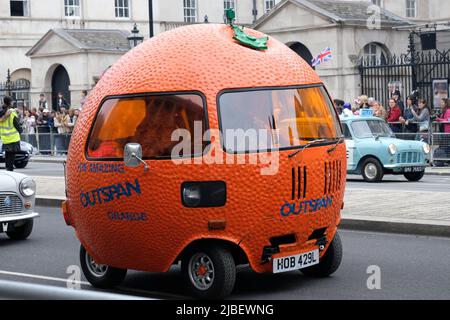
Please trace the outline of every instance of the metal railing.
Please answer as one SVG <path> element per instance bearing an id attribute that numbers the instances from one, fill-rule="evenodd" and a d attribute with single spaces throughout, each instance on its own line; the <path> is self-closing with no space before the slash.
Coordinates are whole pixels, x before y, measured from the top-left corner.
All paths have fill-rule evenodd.
<path id="1" fill-rule="evenodd" d="M 422 141 L 429 144 L 431 148 L 430 163 L 435 166 L 450 166 L 450 132 L 446 131 L 446 126 L 450 126 L 450 121 L 446 122 L 436 122 L 434 121 L 429 123 L 428 131 L 419 131 L 419 123 L 415 122 L 410 122 L 409 125 L 405 125 L 399 122 L 393 122 L 389 123 L 395 134 L 397 139 L 408 140 Z"/>
<path id="2" fill-rule="evenodd" d="M 71 133 L 54 133 L 53 128 L 47 127 L 36 127 L 36 133 L 21 133 L 21 140 L 28 143 L 32 145 L 36 152 L 35 153 L 42 155 L 50 155 L 54 156 L 67 154 L 69 147 L 71 137 Z"/>

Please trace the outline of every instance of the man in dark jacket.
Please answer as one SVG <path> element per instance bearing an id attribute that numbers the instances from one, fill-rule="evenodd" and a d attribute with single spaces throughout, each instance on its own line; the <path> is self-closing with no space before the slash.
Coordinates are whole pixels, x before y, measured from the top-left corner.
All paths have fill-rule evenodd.
<path id="1" fill-rule="evenodd" d="M 64 96 L 65 95 L 61 92 L 58 93 L 57 106 L 57 111 L 61 111 L 61 108 L 69 109 L 70 107 Z"/>
<path id="2" fill-rule="evenodd" d="M 21 128 L 20 121 L 18 117 L 17 113 L 12 107 L 12 101 L 13 101 L 11 97 L 6 96 L 4 99 L 4 103 L 0 111 L 0 137 L 2 141 L 3 147 L 4 152 L 5 150 L 6 169 L 9 171 L 14 171 L 14 166 L 15 154 L 20 151 L 20 138 Z"/>

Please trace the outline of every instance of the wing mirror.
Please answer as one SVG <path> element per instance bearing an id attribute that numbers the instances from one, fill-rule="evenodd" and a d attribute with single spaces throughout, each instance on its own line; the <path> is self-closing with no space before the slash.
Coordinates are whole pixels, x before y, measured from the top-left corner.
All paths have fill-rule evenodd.
<path id="1" fill-rule="evenodd" d="M 144 165 L 145 171 L 148 171 L 149 167 L 146 162 L 142 159 L 142 148 L 140 144 L 134 143 L 129 143 L 125 146 L 124 151 L 124 160 L 125 166 L 132 168 L 134 168 L 139 167 L 140 163 Z"/>

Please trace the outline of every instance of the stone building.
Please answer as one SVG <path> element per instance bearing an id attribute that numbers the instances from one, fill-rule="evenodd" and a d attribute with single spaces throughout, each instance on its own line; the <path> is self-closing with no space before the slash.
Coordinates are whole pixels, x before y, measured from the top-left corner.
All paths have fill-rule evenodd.
<path id="1" fill-rule="evenodd" d="M 316 70 L 325 81 L 333 97 L 350 101 L 361 92 L 357 60 L 362 57 L 378 61 L 406 52 L 408 47 L 408 37 L 411 31 L 421 27 L 425 30 L 446 29 L 444 22 L 450 20 L 450 2 L 433 0 L 351 0 L 343 1 L 319 0 L 69 0 L 0 0 L 0 96 L 5 93 L 2 83 L 7 77 L 7 69 L 11 71 L 11 80 L 31 83 L 31 89 L 15 92 L 15 98 L 24 100 L 28 104 L 35 105 L 41 92 L 45 93 L 49 102 L 53 100 L 57 91 L 64 91 L 74 107 L 78 107 L 81 90 L 89 90 L 104 70 L 130 48 L 127 44 L 127 37 L 135 22 L 142 36 L 148 38 L 151 30 L 156 34 L 187 24 L 208 22 L 223 23 L 224 8 L 235 8 L 238 24 L 254 27 L 274 37 L 288 45 L 308 62 L 325 48 L 330 47 L 334 56 L 333 60 L 318 66 Z M 450 48 L 450 32 L 438 32 L 437 46 L 440 51 Z M 118 47 L 111 47 L 109 43 L 119 43 Z"/>
<path id="2" fill-rule="evenodd" d="M 1 84 L 7 79 L 7 71 L 10 70 L 11 80 L 31 83 L 31 90 L 13 93 L 17 99 L 25 100 L 25 104 L 36 105 L 40 93 L 45 92 L 48 102 L 53 100 L 57 89 L 66 92 L 73 106 L 79 106 L 80 90 L 89 90 L 103 71 L 129 49 L 123 46 L 130 31 L 135 23 L 143 36 L 149 38 L 151 24 L 154 35 L 189 23 L 202 23 L 206 20 L 212 23 L 222 23 L 224 19 L 224 8 L 235 8 L 237 23 L 249 26 L 281 0 L 63 0 L 0 0 L 0 75 L 0 96 L 6 92 Z M 111 49 L 105 40 L 111 37 L 122 44 L 116 49 Z M 56 87 L 50 84 L 60 84 L 64 84 Z M 99 36 L 104 31 L 105 36 Z"/>

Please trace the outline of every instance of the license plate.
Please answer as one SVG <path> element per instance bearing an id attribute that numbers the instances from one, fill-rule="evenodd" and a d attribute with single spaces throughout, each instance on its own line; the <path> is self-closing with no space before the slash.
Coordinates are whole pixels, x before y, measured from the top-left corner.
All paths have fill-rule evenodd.
<path id="1" fill-rule="evenodd" d="M 404 169 L 404 173 L 414 173 L 421 172 L 425 171 L 425 168 L 423 167 L 408 167 Z"/>
<path id="2" fill-rule="evenodd" d="M 295 270 L 298 270 L 319 264 L 319 251 L 317 248 L 316 250 L 288 257 L 276 258 L 273 261 L 273 273 L 278 273 L 287 272 Z"/>

